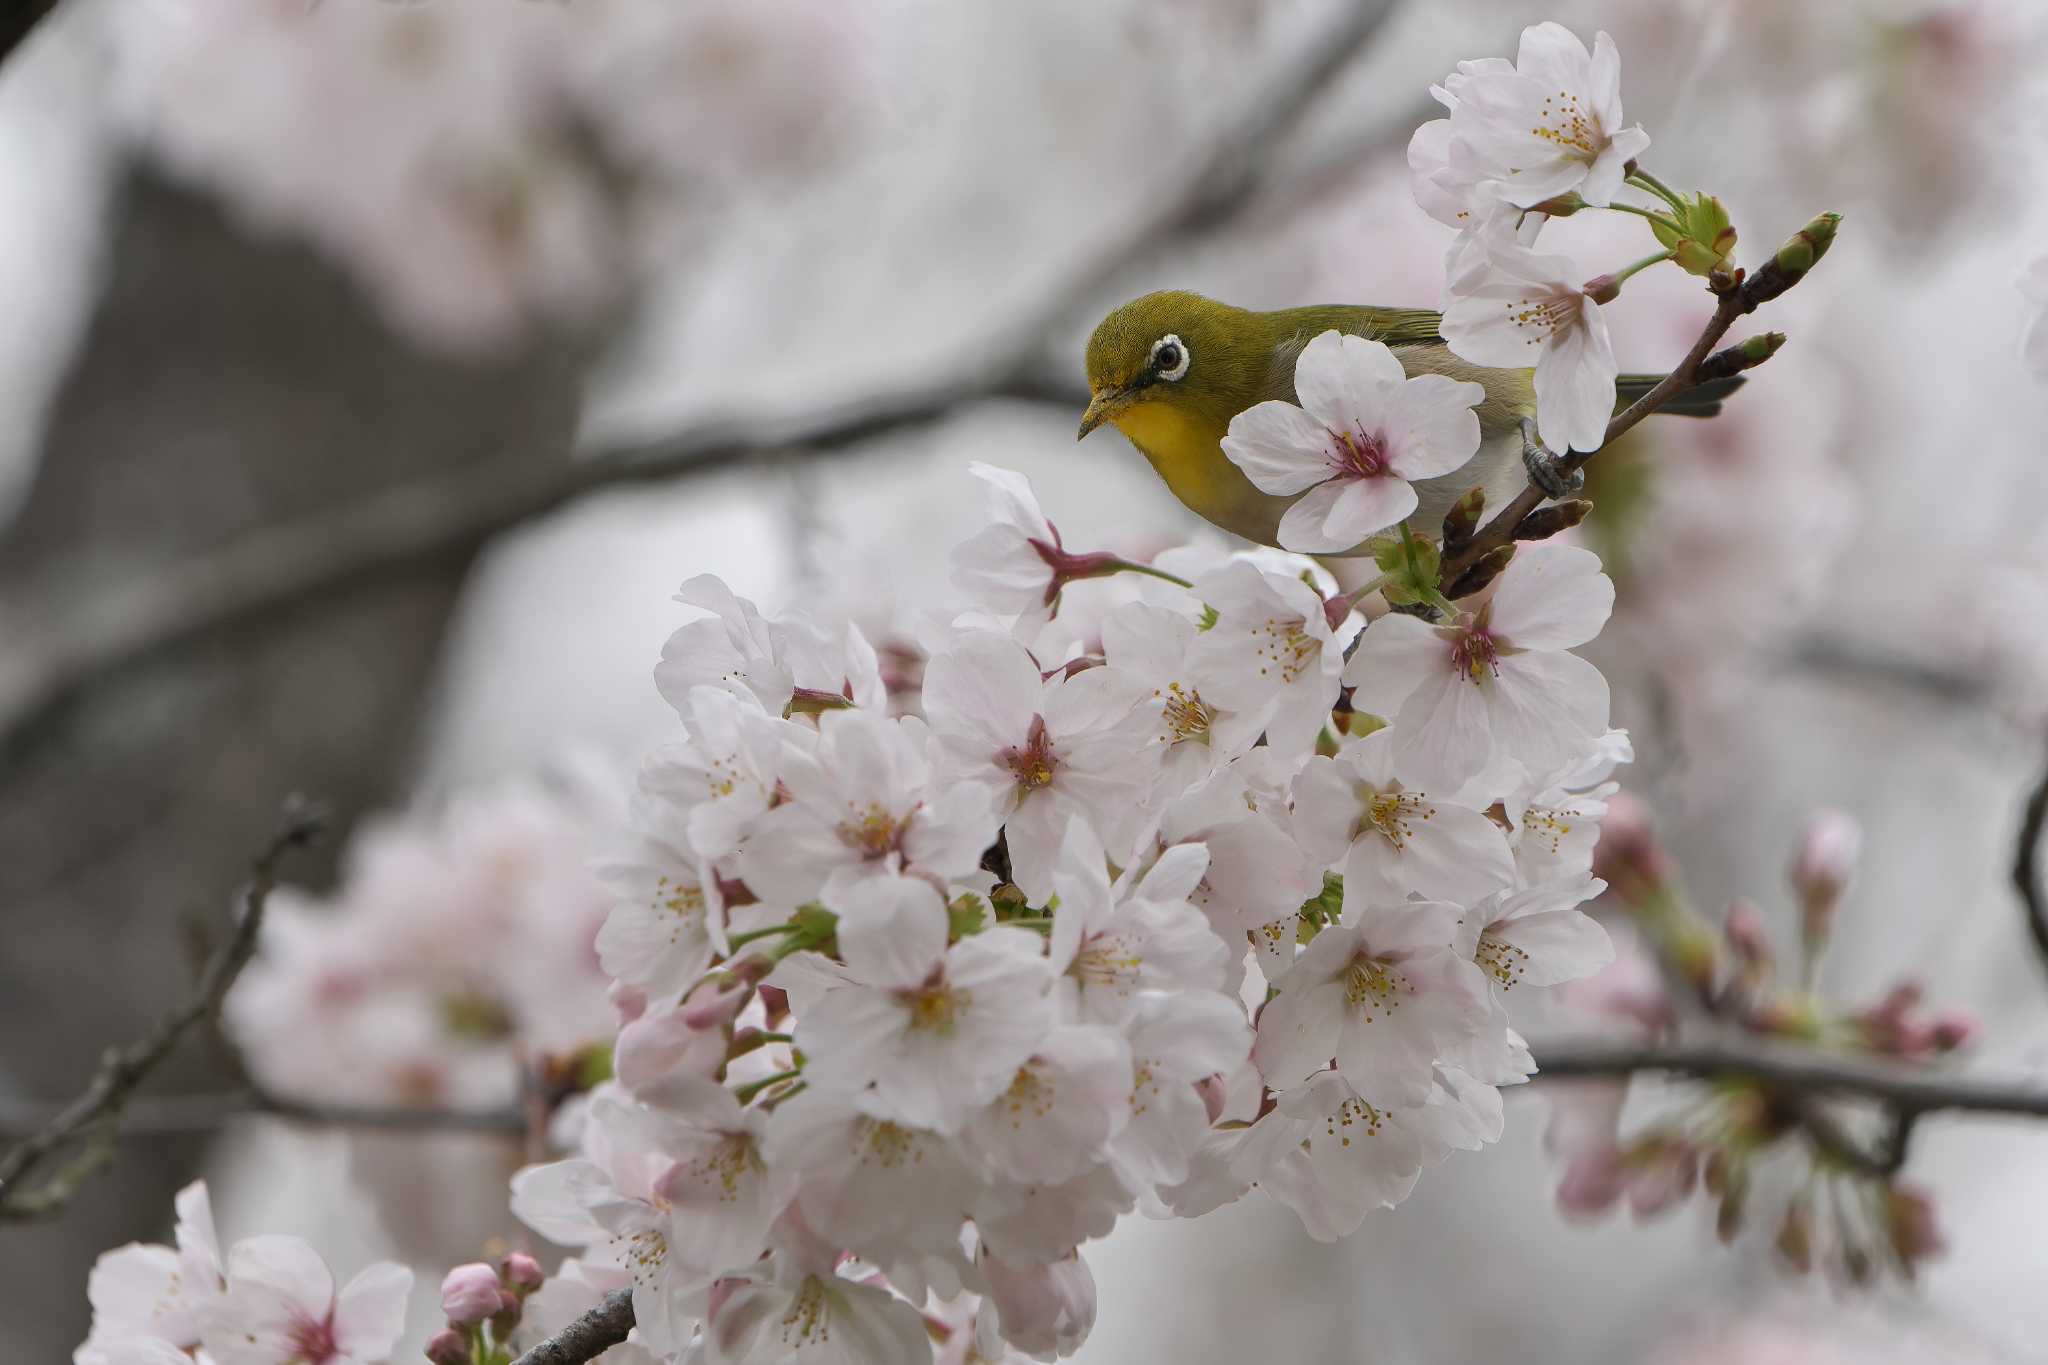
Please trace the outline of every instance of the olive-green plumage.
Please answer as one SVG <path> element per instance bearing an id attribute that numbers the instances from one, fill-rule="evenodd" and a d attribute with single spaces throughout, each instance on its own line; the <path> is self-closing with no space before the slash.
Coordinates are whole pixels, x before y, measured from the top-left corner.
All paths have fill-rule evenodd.
<path id="1" fill-rule="evenodd" d="M 1092 398 L 1080 428 L 1083 436 L 1106 421 L 1119 427 L 1184 504 L 1212 523 L 1248 539 L 1275 545 L 1279 521 L 1292 499 L 1264 494 L 1222 453 L 1221 444 L 1233 416 L 1265 400 L 1295 401 L 1294 362 L 1309 339 L 1331 329 L 1388 344 L 1410 375 L 1432 372 L 1482 384 L 1486 396 L 1477 409 L 1482 433 L 1480 449 L 1468 464 L 1444 477 L 1416 484 L 1419 503 L 1411 524 L 1434 536 L 1451 504 L 1474 485 L 1486 488 L 1489 505 L 1504 500 L 1525 484 L 1520 423 L 1536 411 L 1531 371 L 1478 368 L 1453 355 L 1438 332 L 1440 315 L 1428 310 L 1333 304 L 1253 313 L 1180 290 L 1147 294 L 1115 310 L 1098 326 L 1086 349 L 1086 367 Z M 1711 416 L 1726 388 L 1693 390 L 1664 411 Z M 1624 401 L 1656 381 L 1654 376 L 1622 376 Z"/>

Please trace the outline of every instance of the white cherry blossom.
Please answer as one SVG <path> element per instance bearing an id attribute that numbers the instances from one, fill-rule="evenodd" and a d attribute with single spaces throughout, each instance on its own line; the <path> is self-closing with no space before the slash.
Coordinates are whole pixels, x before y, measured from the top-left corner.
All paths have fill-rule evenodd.
<path id="1" fill-rule="evenodd" d="M 1443 337 L 1458 356 L 1478 365 L 1535 370 L 1538 428 L 1544 442 L 1554 450 L 1595 451 L 1602 445 L 1615 402 L 1618 365 L 1602 307 L 1586 290 L 1568 257 L 1536 253 L 1510 240 L 1487 240 L 1482 259 L 1453 282 L 1441 325 Z"/>
<path id="2" fill-rule="evenodd" d="M 924 708 L 937 742 L 934 764 L 941 782 L 978 786 L 1004 825 L 1014 882 L 1036 903 L 1053 894 L 1052 871 L 1069 822 L 1079 817 L 1101 832 L 1105 847 L 1126 847 L 1133 837 L 1149 781 L 1136 759 L 1150 731 L 1149 718 L 1137 709 L 1137 688 L 1130 678 L 1111 668 L 1090 668 L 1062 680 L 1046 682 L 1028 653 L 1011 639 L 990 632 L 970 631 L 928 665 L 924 687 Z"/>
<path id="3" fill-rule="evenodd" d="M 1204 697 L 1194 679 L 1191 654 L 1199 633 L 1195 622 L 1183 613 L 1145 601 L 1119 605 L 1103 620 L 1102 635 L 1105 660 L 1143 689 L 1139 706 L 1153 719 L 1149 741 L 1156 749 L 1161 765 L 1158 793 L 1175 795 L 1251 749 L 1263 729 L 1261 712 L 1224 711 Z"/>
<path id="4" fill-rule="evenodd" d="M 1238 1069 L 1248 1054 L 1252 1034 L 1236 1001 L 1204 991 L 1146 995 L 1125 1031 L 1133 1056 L 1130 1121 L 1111 1146 L 1118 1171 L 1141 1196 L 1186 1181 L 1210 1129 L 1210 1115 L 1194 1083 Z"/>
<path id="5" fill-rule="evenodd" d="M 735 855 L 757 821 L 766 813 L 776 790 L 786 745 L 797 743 L 811 732 L 773 717 L 753 701 L 715 687 L 693 687 L 683 705 L 689 738 L 657 748 L 643 764 L 639 786 L 648 794 L 675 804 L 683 814 L 690 848 L 700 860 L 714 862 Z"/>
<path id="6" fill-rule="evenodd" d="M 1463 63 L 1441 87 L 1451 97 L 1450 138 L 1491 171 L 1480 178 L 1498 181 L 1509 201 L 1526 208 L 1574 190 L 1589 204 L 1607 205 L 1622 185 L 1628 163 L 1645 151 L 1651 141 L 1640 125 L 1624 126 L 1620 90 L 1620 60 L 1615 43 L 1602 31 L 1590 53 L 1581 39 L 1558 23 L 1547 22 L 1524 29 L 1515 65 L 1497 59 Z"/>
<path id="7" fill-rule="evenodd" d="M 202 1322 L 225 1290 L 224 1272 L 206 1184 L 199 1180 L 180 1190 L 176 1197 L 175 1247 L 135 1242 L 100 1255 L 87 1280 L 87 1296 L 94 1313 L 89 1337 L 75 1354 L 76 1365 L 121 1365 L 131 1361 L 180 1360 L 200 1345 Z"/>
<path id="8" fill-rule="evenodd" d="M 1477 967 L 1454 949 L 1461 912 L 1454 904 L 1413 901 L 1358 911 L 1356 923 L 1323 928 L 1279 981 L 1280 993 L 1261 1010 L 1252 1058 L 1269 1085 L 1284 1092 L 1327 1066 L 1332 1057 L 1345 1080 L 1383 1104 L 1401 1108 L 1425 1102 L 1433 1085 L 1432 1068 L 1441 1052 L 1478 1032 L 1488 1017 L 1487 984 Z"/>
<path id="9" fill-rule="evenodd" d="M 1060 902 L 1054 914 L 1049 954 L 1052 969 L 1058 973 L 1063 1016 L 1076 1021 L 1120 1025 L 1132 1017 L 1141 992 L 1164 990 L 1217 990 L 1223 982 L 1225 950 L 1205 919 L 1187 900 L 1207 867 L 1207 851 L 1201 844 L 1181 844 L 1169 849 L 1141 876 L 1129 871 L 1111 886 L 1104 854 L 1093 830 L 1079 820 L 1070 824 L 1053 881 Z"/>
<path id="10" fill-rule="evenodd" d="M 1214 620 L 1198 636 L 1190 651 L 1189 666 L 1199 690 L 1217 705 L 1259 717 L 1269 746 L 1290 758 L 1307 755 L 1338 697 L 1344 648 L 1358 627 L 1352 616 L 1334 630 L 1327 619 L 1319 593 L 1298 578 L 1263 569 L 1248 560 L 1234 560 L 1196 582 L 1195 591 L 1214 613 Z"/>
<path id="11" fill-rule="evenodd" d="M 1346 746 L 1336 758 L 1311 757 L 1295 780 L 1294 826 L 1305 850 L 1324 867 L 1342 862 L 1346 908 L 1401 901 L 1411 893 L 1427 899 L 1468 903 L 1509 885 L 1514 880 L 1514 865 L 1504 831 L 1482 812 L 1407 786 L 1396 774 L 1394 732 L 1381 730 Z"/>
<path id="12" fill-rule="evenodd" d="M 872 1085 L 884 1111 L 910 1125 L 953 1134 L 977 1110 L 1002 1093 L 1056 1019 L 1043 938 L 1026 929 L 997 926 L 948 946 L 946 904 L 928 883 L 912 878 L 876 879 L 857 885 L 844 899 L 837 937 L 847 965 L 847 982 L 823 993 L 799 1018 L 795 1045 L 806 1054 L 813 1087 L 851 1093 Z"/>
<path id="13" fill-rule="evenodd" d="M 783 800 L 759 821 L 752 844 L 738 862 L 742 878 L 757 897 L 788 908 L 816 899 L 831 905 L 860 879 L 904 874 L 923 877 L 941 887 L 975 872 L 983 850 L 994 841 L 999 823 L 987 809 L 983 792 L 971 787 L 937 788 L 930 771 L 928 730 L 917 718 L 893 719 L 874 711 L 856 710 L 820 714 L 816 745 L 787 752 L 778 774 Z"/>
<path id="14" fill-rule="evenodd" d="M 1132 1062 L 1129 1044 L 1117 1029 L 1098 1026 L 1069 1025 L 1054 1029 L 1018 1068 L 1010 1086 L 967 1123 L 962 1141 L 991 1179 L 1053 1186 L 1082 1175 L 1100 1159 L 1105 1145 L 1120 1132 L 1130 1118 Z"/>
<path id="15" fill-rule="evenodd" d="M 1395 762 L 1429 790 L 1453 791 L 1500 759 L 1525 774 L 1552 772 L 1582 758 L 1607 735 L 1608 687 L 1596 668 L 1566 651 L 1596 636 L 1613 606 L 1613 585 L 1590 550 L 1544 542 L 1524 547 L 1503 573 L 1490 601 L 1451 624 L 1436 626 L 1393 613 L 1372 624 L 1344 672 L 1357 709 L 1382 716 L 1393 723 Z"/>
<path id="16" fill-rule="evenodd" d="M 1277 533 L 1282 546 L 1300 552 L 1342 552 L 1411 515 L 1418 501 L 1410 482 L 1447 474 L 1468 462 L 1479 447 L 1480 429 L 1474 406 L 1486 397 L 1482 386 L 1431 373 L 1408 377 L 1392 350 L 1383 343 L 1329 330 L 1310 340 L 1297 358 L 1293 379 L 1300 406 L 1279 399 L 1259 403 L 1233 416 L 1221 449 L 1264 492 L 1278 496 L 1302 494 L 1283 516 Z"/>
<path id="17" fill-rule="evenodd" d="M 1097 1306 L 1096 1286 L 1091 1273 L 1078 1252 L 1050 1265 L 1013 1267 L 984 1251 L 979 1264 L 989 1290 L 983 1309 L 994 1309 L 989 1319 L 1003 1338 L 1023 1352 L 1042 1359 L 1067 1357 L 1079 1349 L 1094 1326 Z"/>
<path id="18" fill-rule="evenodd" d="M 1497 993 L 1504 996 L 1517 986 L 1544 987 L 1593 975 L 1614 960 L 1614 949 L 1603 926 L 1576 907 L 1604 892 L 1606 883 L 1589 877 L 1500 893 L 1486 898 L 1466 914 L 1463 930 L 1471 944 L 1471 954 Z"/>
<path id="19" fill-rule="evenodd" d="M 389 1359 L 402 1334 L 413 1273 L 401 1265 L 380 1262 L 365 1269 L 337 1291 L 331 1271 L 311 1246 L 296 1237 L 265 1235 L 241 1240 L 228 1252 L 225 1293 L 205 1310 L 202 1326 L 202 1346 L 217 1365 L 380 1365 Z"/>

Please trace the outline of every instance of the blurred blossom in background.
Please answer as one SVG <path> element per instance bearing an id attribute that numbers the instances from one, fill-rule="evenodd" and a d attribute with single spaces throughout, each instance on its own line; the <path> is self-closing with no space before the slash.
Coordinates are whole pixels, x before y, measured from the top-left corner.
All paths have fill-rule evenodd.
<path id="1" fill-rule="evenodd" d="M 12 1112 L 72 1093 L 107 1040 L 132 1037 L 186 989 L 194 942 L 287 789 L 329 796 L 348 831 L 338 866 L 297 865 L 223 1022 L 255 1087 L 309 1102 L 519 1107 L 527 1059 L 573 1064 L 636 1009 L 609 997 L 592 939 L 613 899 L 591 868 L 623 856 L 624 760 L 674 735 L 654 674 L 661 640 L 707 613 L 673 594 L 703 572 L 762 604 L 861 627 L 894 691 L 915 680 L 921 627 L 953 602 L 945 551 L 985 519 L 973 460 L 1025 471 L 1069 544 L 1139 556 L 1205 536 L 1118 437 L 1073 441 L 1088 326 L 1125 297 L 1180 286 L 1256 309 L 1338 301 L 1438 307 L 1448 235 L 1411 198 L 1404 152 L 1440 73 L 1547 17 L 1620 44 L 1628 115 L 1655 131 L 1656 159 L 1731 207 L 1752 260 L 1824 207 L 1847 215 L 1824 275 L 1771 318 L 1793 341 L 1717 421 L 1645 423 L 1587 469 L 1596 512 L 1578 531 L 1618 584 L 1615 618 L 1593 649 L 1637 756 L 1618 780 L 1651 803 L 1698 904 L 1757 898 L 1760 936 L 1795 961 L 1803 925 L 1784 877 L 1816 808 L 1847 811 L 1864 833 L 1855 891 L 1836 912 L 1829 992 L 1878 1002 L 1902 976 L 1981 1017 L 1976 1062 L 2039 1076 L 2044 980 L 2006 881 L 2015 821 L 2048 724 L 2048 200 L 2039 189 L 2047 11 L 2027 0 L 1594 0 L 1398 2 L 1307 113 L 1259 148 L 1243 192 L 1145 231 L 1340 0 L 1055 0 L 1007 6 L 864 0 L 66 0 L 0 71 L 0 646 L 0 703 L 38 723 L 0 750 L 0 883 L 11 931 L 0 969 L 0 1101 Z M 1287 1209 L 1243 1201 L 1187 1225 L 1128 1220 L 1091 1255 L 1102 1307 L 1084 1362 L 1519 1359 L 1765 1365 L 2037 1359 L 2048 1129 L 2021 1123 L 1927 1123 L 1913 1172 L 1939 1199 L 1945 1251 L 1910 1285 L 1849 1297 L 1783 1273 L 1764 1227 L 1724 1249 L 1703 1200 L 1648 1221 L 1587 1215 L 1671 1192 L 1575 1184 L 1612 1145 L 1617 1094 L 1513 1093 L 1504 1138 L 1333 1247 L 1311 1242 Z M 225 1232 L 304 1235 L 339 1269 L 391 1257 L 432 1275 L 513 1245 L 504 1181 L 540 1145 L 573 1139 L 573 1104 L 548 1134 L 340 1134 L 247 1117 L 217 1136 L 143 1138 L 55 1224 L 0 1226 L 0 1342 L 10 1360 L 61 1360 L 86 1333 L 85 1270 L 106 1246 L 165 1239 L 172 1192 L 203 1172 Z M 1534 1014 L 1543 1035 L 1649 1036 L 1672 1007 L 1621 933 L 1620 959 Z M 1610 313 L 1623 370 L 1675 364 L 1711 305 L 1676 271 L 1646 275 Z M 1077 585 L 1040 647 L 1055 659 L 1099 648 L 1102 617 L 1140 591 L 1121 579 Z M 931 417 L 827 448 L 779 438 L 824 414 L 938 396 Z M 1545 238 L 1591 275 L 1642 254 L 1640 225 L 1589 213 Z M 306 590 L 208 629 L 179 627 L 190 602 L 240 601 L 208 567 Z M 185 1059 L 166 1088 L 222 1092 L 244 1081 L 223 1054 Z M 552 497 L 570 474 L 667 459 L 659 477 L 600 477 Z M 565 752 L 602 753 L 601 777 L 560 777 Z M 410 1342 L 440 1321 L 416 1292 Z M 723 459 L 732 432 L 769 448 Z M 112 648 L 161 630 L 163 651 Z"/>

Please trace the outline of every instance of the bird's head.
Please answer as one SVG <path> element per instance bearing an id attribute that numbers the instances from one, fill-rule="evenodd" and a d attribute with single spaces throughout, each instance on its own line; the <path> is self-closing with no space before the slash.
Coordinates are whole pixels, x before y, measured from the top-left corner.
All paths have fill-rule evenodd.
<path id="1" fill-rule="evenodd" d="M 1112 311 L 1096 328 L 1086 349 L 1086 369 L 1091 398 L 1080 425 L 1081 438 L 1107 421 L 1122 425 L 1126 413 L 1149 404 L 1162 404 L 1190 415 L 1225 421 L 1250 403 L 1271 364 L 1273 354 L 1255 315 L 1186 291 L 1161 291 L 1140 297 Z"/>

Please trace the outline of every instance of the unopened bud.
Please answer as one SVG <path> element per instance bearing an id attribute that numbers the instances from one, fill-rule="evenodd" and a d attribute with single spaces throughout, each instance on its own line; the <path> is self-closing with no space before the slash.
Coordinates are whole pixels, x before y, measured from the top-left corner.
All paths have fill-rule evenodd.
<path id="1" fill-rule="evenodd" d="M 1552 217 L 1570 217 L 1588 206 L 1576 191 L 1567 191 L 1566 193 L 1543 201 L 1531 207 L 1528 212 L 1540 213 Z"/>
<path id="2" fill-rule="evenodd" d="M 500 1268 L 501 1279 L 517 1292 L 528 1293 L 538 1289 L 544 1283 L 545 1275 L 543 1269 L 535 1258 L 525 1252 L 512 1252 L 504 1258 Z"/>
<path id="3" fill-rule="evenodd" d="M 1742 288 L 1742 300 L 1748 309 L 1776 298 L 1792 288 L 1826 253 L 1834 239 L 1841 214 L 1825 213 L 1816 217 L 1785 243 L 1774 256 L 1746 280 Z"/>
<path id="4" fill-rule="evenodd" d="M 1514 544 L 1495 547 L 1478 558 L 1456 578 L 1444 595 L 1455 601 L 1478 593 L 1486 588 L 1508 566 L 1515 552 Z"/>
<path id="5" fill-rule="evenodd" d="M 1594 850 L 1593 875 L 1606 881 L 1618 899 L 1638 909 L 1659 894 L 1669 882 L 1672 870 L 1670 861 L 1656 838 L 1647 805 L 1628 792 L 1619 792 L 1610 798 Z"/>
<path id="6" fill-rule="evenodd" d="M 1739 897 L 1729 908 L 1723 927 L 1724 937 L 1745 969 L 1759 977 L 1769 977 L 1772 969 L 1772 956 L 1762 910 L 1752 901 Z"/>
<path id="7" fill-rule="evenodd" d="M 1851 886 L 1862 843 L 1862 830 L 1854 819 L 1841 811 L 1824 809 L 1810 816 L 1788 876 L 1802 906 L 1802 936 L 1809 953 L 1816 952 L 1828 939 L 1837 907 Z"/>
<path id="8" fill-rule="evenodd" d="M 479 1262 L 457 1266 L 447 1273 L 441 1287 L 441 1307 L 449 1322 L 456 1327 L 474 1326 L 500 1311 L 503 1289 L 497 1273 L 490 1265 Z"/>
<path id="9" fill-rule="evenodd" d="M 1802 1274 L 1809 1272 L 1812 1266 L 1813 1233 L 1812 1213 L 1809 1201 L 1796 1197 L 1786 1208 L 1776 1241 L 1776 1248 L 1790 1266 Z"/>
<path id="10" fill-rule="evenodd" d="M 1580 524 L 1593 509 L 1593 502 L 1583 498 L 1571 498 L 1538 509 L 1528 514 L 1514 527 L 1513 538 L 1518 541 L 1538 541 L 1547 539 Z"/>
<path id="11" fill-rule="evenodd" d="M 424 1354 L 430 1365 L 472 1365 L 472 1357 L 469 1339 L 464 1333 L 453 1328 L 446 1328 L 431 1338 L 425 1343 Z"/>
<path id="12" fill-rule="evenodd" d="M 1887 1233 L 1894 1251 L 1909 1270 L 1916 1263 L 1940 1253 L 1945 1246 L 1931 1198 L 1913 1186 L 1894 1183 L 1887 1191 L 1886 1204 Z"/>
<path id="13" fill-rule="evenodd" d="M 1475 487 L 1459 498 L 1448 511 L 1442 524 L 1442 547 L 1445 554 L 1455 554 L 1470 543 L 1477 531 L 1485 503 L 1484 488 Z"/>
<path id="14" fill-rule="evenodd" d="M 1978 1032 L 1978 1025 L 1974 1016 L 1959 1010 L 1949 1010 L 1936 1017 L 1931 1026 L 1931 1045 L 1937 1052 L 1950 1052 L 1966 1046 Z"/>
<path id="15" fill-rule="evenodd" d="M 494 1335 L 500 1342 L 509 1339 L 518 1326 L 523 1315 L 523 1299 L 507 1288 L 500 1292 L 499 1311 L 492 1315 L 489 1321 Z"/>
<path id="16" fill-rule="evenodd" d="M 1582 291 L 1593 303 L 1605 305 L 1612 302 L 1620 297 L 1623 280 L 1612 274 L 1603 274 L 1583 282 Z"/>
<path id="17" fill-rule="evenodd" d="M 1752 336 L 1741 342 L 1716 352 L 1701 363 L 1695 372 L 1695 383 L 1702 384 L 1728 378 L 1759 365 L 1770 359 L 1787 342 L 1786 334 L 1779 332 L 1768 332 Z"/>

